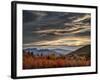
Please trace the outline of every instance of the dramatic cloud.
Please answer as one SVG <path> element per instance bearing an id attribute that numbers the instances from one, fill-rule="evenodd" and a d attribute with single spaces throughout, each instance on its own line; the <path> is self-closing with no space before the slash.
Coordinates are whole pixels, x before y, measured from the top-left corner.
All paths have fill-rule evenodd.
<path id="1" fill-rule="evenodd" d="M 78 18 L 72 22 L 80 22 L 84 20 L 90 19 L 91 17 L 91 16 L 87 14 L 88 15 L 84 15 L 83 17 Z"/>
<path id="2" fill-rule="evenodd" d="M 59 45 L 72 46 L 80 46 L 88 44 L 90 44 L 90 41 L 88 37 L 65 37 L 57 40 L 45 41 L 40 41 L 27 44 L 23 45 L 25 46 L 32 45 L 52 45 L 50 46 L 55 45 Z"/>
<path id="3" fill-rule="evenodd" d="M 78 13 L 62 12 L 55 12 L 39 11 L 30 11 L 24 10 L 23 13 L 23 46 L 26 47 L 24 46 L 45 45 L 59 45 L 76 46 L 80 46 L 90 44 L 90 39 L 91 23 L 91 14 L 87 13 Z"/>

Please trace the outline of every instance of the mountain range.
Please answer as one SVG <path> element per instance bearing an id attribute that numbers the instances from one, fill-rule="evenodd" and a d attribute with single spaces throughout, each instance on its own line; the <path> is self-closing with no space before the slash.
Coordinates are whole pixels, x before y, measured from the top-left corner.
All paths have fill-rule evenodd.
<path id="1" fill-rule="evenodd" d="M 42 56 L 40 55 L 44 56 L 47 56 L 53 54 L 57 55 L 55 56 L 67 55 L 65 56 L 72 55 L 76 55 L 74 54 L 79 55 L 89 55 L 90 57 L 90 52 L 91 48 L 90 50 L 90 45 L 85 45 L 87 46 L 84 46 L 74 51 L 70 50 L 60 49 L 61 48 L 50 49 L 46 49 L 32 48 L 28 48 L 24 49 L 25 52 L 29 52 L 33 55 L 38 56 Z"/>
<path id="2" fill-rule="evenodd" d="M 65 55 L 73 51 L 69 50 L 61 49 L 57 48 L 59 49 L 44 49 L 32 48 L 31 48 L 24 49 L 25 52 L 29 52 L 36 56 L 39 55 L 37 56 L 41 55 L 39 56 L 43 55 L 41 56 L 47 56 L 53 54 L 57 55 L 55 56 Z"/>

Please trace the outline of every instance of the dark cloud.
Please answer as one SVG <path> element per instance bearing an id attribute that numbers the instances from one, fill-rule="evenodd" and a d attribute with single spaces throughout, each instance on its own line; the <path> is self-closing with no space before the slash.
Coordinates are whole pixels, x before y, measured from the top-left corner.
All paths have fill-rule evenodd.
<path id="1" fill-rule="evenodd" d="M 91 32 L 88 30 L 89 31 L 80 32 L 75 34 L 77 37 L 77 35 L 80 36 L 86 36 L 90 37 Z"/>
<path id="2" fill-rule="evenodd" d="M 57 40 L 61 38 L 63 38 L 67 36 L 69 37 L 70 36 L 78 36 L 83 37 L 81 36 L 86 36 L 90 37 L 90 28 L 91 18 L 91 14 L 87 13 L 79 13 L 63 12 L 56 12 L 40 11 L 33 11 L 23 10 L 23 43 L 25 44 L 32 43 L 30 42 L 34 43 L 42 41 L 46 41 Z"/>
<path id="3" fill-rule="evenodd" d="M 25 23 L 36 20 L 38 16 L 34 14 L 33 16 L 32 12 L 28 11 L 24 11 L 23 9 L 23 23 Z"/>

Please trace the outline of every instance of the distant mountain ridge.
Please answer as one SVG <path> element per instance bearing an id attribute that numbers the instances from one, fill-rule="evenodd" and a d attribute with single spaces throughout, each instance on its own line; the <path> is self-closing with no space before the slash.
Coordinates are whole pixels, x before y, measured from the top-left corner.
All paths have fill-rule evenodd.
<path id="1" fill-rule="evenodd" d="M 45 56 L 47 56 L 53 54 L 57 56 L 62 56 L 63 55 L 68 56 L 72 55 L 85 56 L 90 56 L 91 50 L 90 45 L 85 45 L 87 46 L 84 46 L 74 51 L 62 49 L 58 48 L 52 49 L 46 49 L 32 48 L 27 48 L 23 50 L 26 52 L 28 52 L 32 54 L 33 55 L 38 56 L 42 56 L 40 55 Z"/>
<path id="2" fill-rule="evenodd" d="M 53 54 L 57 55 L 55 56 L 65 55 L 71 52 L 70 50 L 58 49 L 42 49 L 32 48 L 31 48 L 24 49 L 25 52 L 29 52 L 33 54 L 34 55 L 40 55 L 47 56 Z"/>

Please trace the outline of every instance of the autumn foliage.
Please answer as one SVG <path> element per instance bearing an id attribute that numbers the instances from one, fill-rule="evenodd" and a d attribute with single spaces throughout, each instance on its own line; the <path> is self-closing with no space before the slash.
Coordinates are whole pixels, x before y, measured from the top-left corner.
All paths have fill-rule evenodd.
<path id="1" fill-rule="evenodd" d="M 90 65 L 91 61 L 90 63 L 90 58 L 86 56 L 82 55 L 84 56 L 72 55 L 68 56 L 64 56 L 56 57 L 57 56 L 53 54 L 46 56 L 44 56 L 40 55 L 42 56 L 37 56 L 33 55 L 30 53 L 24 53 L 23 56 L 23 69 L 28 69 L 43 68 L 49 68 L 64 67 L 73 67 L 86 66 L 90 66 L 91 64 Z"/>

